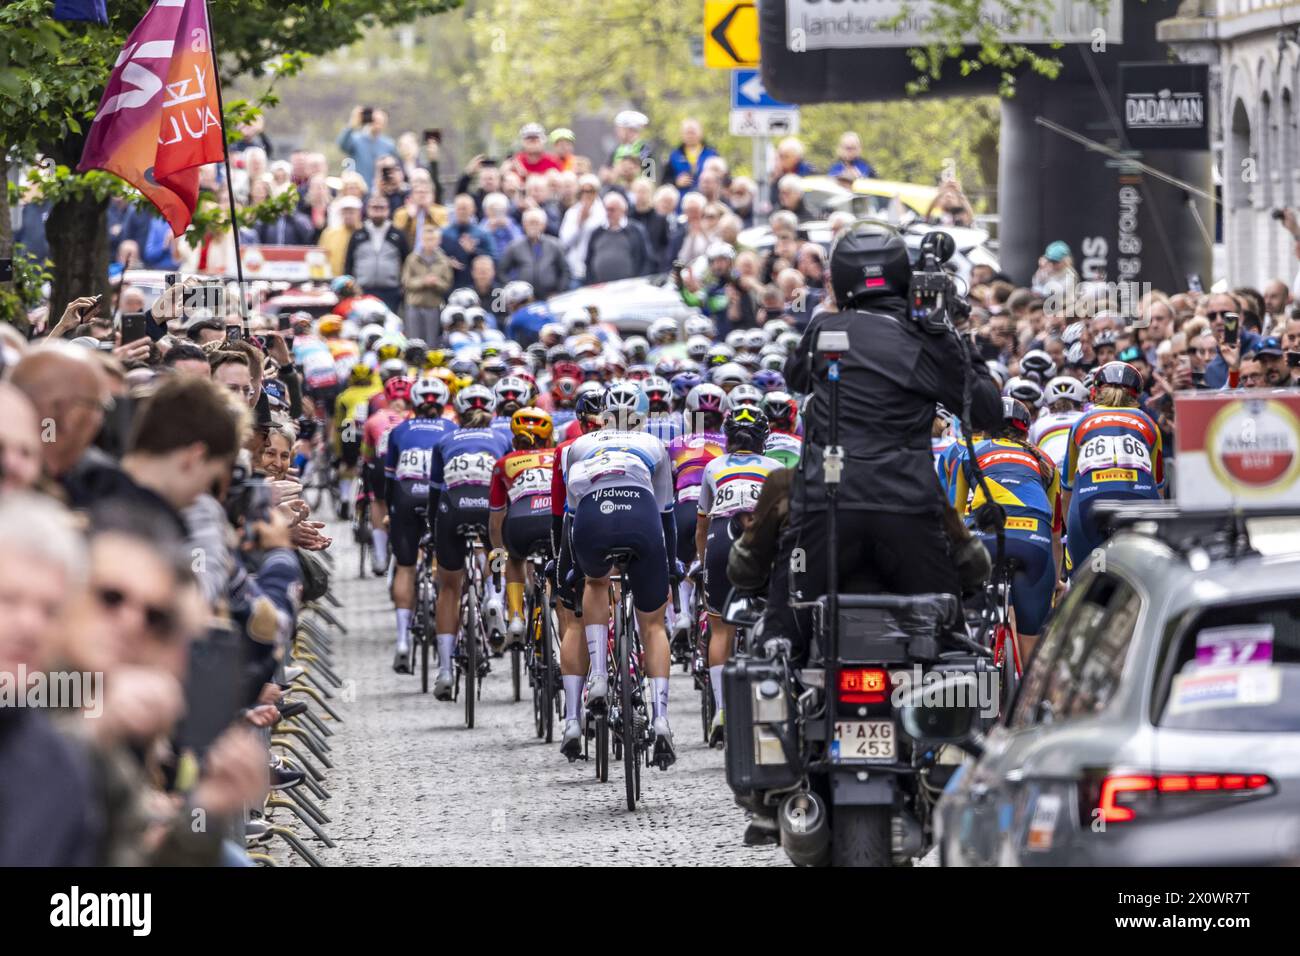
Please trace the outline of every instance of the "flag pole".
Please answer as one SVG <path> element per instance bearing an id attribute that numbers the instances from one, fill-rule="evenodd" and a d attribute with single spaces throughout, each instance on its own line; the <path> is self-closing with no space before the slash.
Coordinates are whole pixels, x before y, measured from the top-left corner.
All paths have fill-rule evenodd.
<path id="1" fill-rule="evenodd" d="M 212 56 L 213 70 L 217 93 L 230 217 L 230 222 L 236 254 L 236 269 L 239 292 L 238 300 L 242 334 L 246 337 L 248 332 L 241 244 L 231 169 L 229 143 L 227 137 L 222 84 L 220 73 L 218 50 L 207 0 L 203 0 L 205 18 L 207 22 L 209 42 Z"/>

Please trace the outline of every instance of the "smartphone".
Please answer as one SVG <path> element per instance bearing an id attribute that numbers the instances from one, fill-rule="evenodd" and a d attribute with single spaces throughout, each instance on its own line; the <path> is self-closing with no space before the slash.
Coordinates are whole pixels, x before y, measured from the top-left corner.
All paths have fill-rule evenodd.
<path id="1" fill-rule="evenodd" d="M 239 636 L 227 626 L 210 627 L 205 638 L 190 643 L 186 683 L 186 713 L 175 732 L 180 748 L 194 750 L 200 757 L 235 720 L 239 711 L 243 654 Z"/>
<path id="2" fill-rule="evenodd" d="M 285 333 L 291 329 L 291 324 L 290 315 L 287 313 L 281 313 L 278 318 L 278 330 Z"/>
<path id="3" fill-rule="evenodd" d="M 440 143 L 442 139 L 442 129 L 434 128 L 424 130 L 423 134 L 423 138 L 425 142 L 431 141 Z"/>
<path id="4" fill-rule="evenodd" d="M 1293 368 L 1300 368 L 1300 352 L 1291 351 L 1286 353 L 1286 359 L 1288 367 Z"/>
<path id="5" fill-rule="evenodd" d="M 180 274 L 173 272 L 166 274 L 164 278 L 166 290 L 176 286 Z"/>
<path id="6" fill-rule="evenodd" d="M 135 313 L 124 313 L 121 318 L 121 342 L 125 345 L 148 337 L 148 332 L 146 314 L 142 312 Z"/>
<path id="7" fill-rule="evenodd" d="M 1187 289 L 1194 293 L 1201 294 L 1203 291 L 1203 285 L 1200 275 L 1196 273 L 1191 273 L 1186 276 Z"/>
<path id="8" fill-rule="evenodd" d="M 243 329 L 241 325 L 237 324 L 226 324 L 226 339 L 229 341 L 239 341 L 243 339 Z"/>
<path id="9" fill-rule="evenodd" d="M 360 120 L 363 125 L 369 125 L 373 120 L 374 107 L 362 107 L 360 115 Z"/>
<path id="10" fill-rule="evenodd" d="M 99 311 L 103 298 L 102 293 L 94 296 L 91 304 L 85 308 L 81 314 L 81 319 L 84 321 L 95 315 Z"/>
<path id="11" fill-rule="evenodd" d="M 9 257 L 0 258 L 0 282 L 13 282 L 13 259 Z"/>
<path id="12" fill-rule="evenodd" d="M 1240 324 L 1241 319 L 1239 314 L 1229 312 L 1224 314 L 1223 318 L 1224 326 L 1224 344 L 1234 346 L 1238 343 Z"/>

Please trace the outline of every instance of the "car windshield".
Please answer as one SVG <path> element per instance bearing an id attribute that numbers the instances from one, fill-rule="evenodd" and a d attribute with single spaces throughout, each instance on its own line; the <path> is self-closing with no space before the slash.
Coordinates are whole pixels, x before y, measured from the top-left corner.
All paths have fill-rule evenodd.
<path id="1" fill-rule="evenodd" d="M 1159 725 L 1175 729 L 1251 732 L 1300 731 L 1300 596 L 1269 601 L 1217 606 L 1192 612 L 1181 625 L 1172 629 L 1159 691 Z"/>

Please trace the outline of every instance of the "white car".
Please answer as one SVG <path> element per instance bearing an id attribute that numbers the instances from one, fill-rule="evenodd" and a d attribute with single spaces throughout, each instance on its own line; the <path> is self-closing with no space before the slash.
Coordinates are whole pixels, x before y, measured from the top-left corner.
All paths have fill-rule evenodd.
<path id="1" fill-rule="evenodd" d="M 685 304 L 668 274 L 659 274 L 590 285 L 553 296 L 547 300 L 547 305 L 554 315 L 561 316 L 570 311 L 595 307 L 600 321 L 614 326 L 621 335 L 643 335 L 652 320 L 662 317 L 669 317 L 679 321 L 696 314 L 696 310 Z"/>

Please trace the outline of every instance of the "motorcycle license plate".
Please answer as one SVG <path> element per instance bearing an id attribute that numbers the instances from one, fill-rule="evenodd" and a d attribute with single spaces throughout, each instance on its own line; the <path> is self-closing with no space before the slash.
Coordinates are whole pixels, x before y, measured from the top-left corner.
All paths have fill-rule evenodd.
<path id="1" fill-rule="evenodd" d="M 893 720 L 869 720 L 865 721 L 837 721 L 835 725 L 835 737 L 831 745 L 831 759 L 836 762 L 893 762 L 896 758 L 896 730 Z"/>

